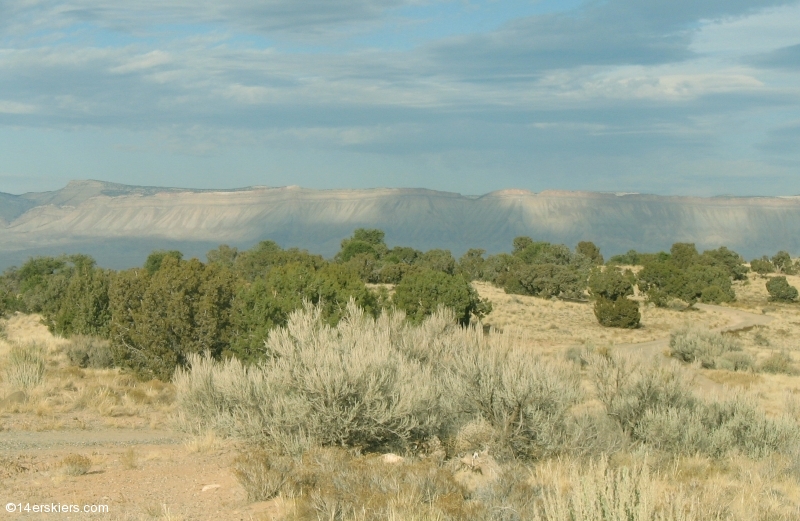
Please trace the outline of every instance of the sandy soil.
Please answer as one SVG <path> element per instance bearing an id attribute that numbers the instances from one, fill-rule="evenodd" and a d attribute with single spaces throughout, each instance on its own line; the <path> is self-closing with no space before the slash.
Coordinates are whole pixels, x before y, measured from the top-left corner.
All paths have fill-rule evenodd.
<path id="1" fill-rule="evenodd" d="M 133 383 L 113 371 L 77 371 L 48 367 L 48 387 L 24 404 L 0 403 L 0 497 L 2 503 L 43 504 L 108 505 L 108 513 L 86 514 L 62 514 L 8 513 L 3 519 L 214 520 L 271 519 L 280 512 L 280 501 L 249 504 L 230 467 L 239 450 L 235 443 L 210 437 L 192 438 L 170 430 L 171 405 L 159 399 L 170 394 L 168 387 Z M 610 330 L 597 325 L 590 305 L 511 295 L 489 285 L 476 283 L 479 293 L 493 301 L 495 309 L 486 319 L 486 324 L 503 329 L 515 328 L 524 332 L 536 353 L 561 357 L 568 347 L 589 345 L 658 352 L 664 349 L 670 332 L 686 323 L 731 332 L 758 358 L 779 350 L 791 353 L 797 363 L 800 333 L 800 305 L 778 305 L 767 302 L 764 280 L 752 275 L 747 284 L 736 285 L 740 300 L 733 306 L 698 306 L 696 311 L 686 312 L 643 307 L 643 328 L 629 331 Z M 704 381 L 723 391 L 731 389 L 754 396 L 771 414 L 793 414 L 800 418 L 800 376 L 697 370 Z M 52 337 L 35 317 L 18 315 L 5 322 L 5 340 L 0 340 L 0 357 L 4 357 L 13 341 L 33 338 L 47 345 L 50 352 L 58 354 L 67 341 Z M 67 475 L 62 464 L 64 458 L 74 454 L 88 457 L 92 465 L 84 475 Z M 12 389 L 0 386 L 0 400 L 9 396 Z M 87 397 L 82 403 L 76 396 L 82 393 Z M 800 279 L 789 281 L 800 287 Z"/>

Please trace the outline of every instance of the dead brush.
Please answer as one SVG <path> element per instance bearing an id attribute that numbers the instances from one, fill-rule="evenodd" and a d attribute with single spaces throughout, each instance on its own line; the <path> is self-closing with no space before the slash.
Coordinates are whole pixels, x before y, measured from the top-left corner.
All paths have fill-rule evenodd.
<path id="1" fill-rule="evenodd" d="M 92 466 L 92 461 L 88 457 L 76 454 L 70 454 L 62 459 L 59 466 L 66 475 L 73 476 L 80 476 L 86 474 Z"/>
<path id="2" fill-rule="evenodd" d="M 308 451 L 302 458 L 297 459 L 260 452 L 252 453 L 238 460 L 237 477 L 241 480 L 259 476 L 257 490 L 266 492 L 271 497 L 293 497 L 296 508 L 291 519 L 298 521 L 325 519 L 349 519 L 369 521 L 400 519 L 475 519 L 476 506 L 466 500 L 463 489 L 454 481 L 451 472 L 430 460 L 413 461 L 405 460 L 389 464 L 379 455 L 355 456 L 340 448 L 316 448 Z M 246 476 L 243 472 L 242 463 L 249 468 Z"/>

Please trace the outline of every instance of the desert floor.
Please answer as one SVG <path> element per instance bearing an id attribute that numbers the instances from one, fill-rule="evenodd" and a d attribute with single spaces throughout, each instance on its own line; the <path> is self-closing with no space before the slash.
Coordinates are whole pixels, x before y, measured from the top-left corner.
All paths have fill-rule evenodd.
<path id="1" fill-rule="evenodd" d="M 108 505 L 108 513 L 6 513 L 3 519 L 214 520 L 271 519 L 281 514 L 281 501 L 248 504 L 245 492 L 229 469 L 239 450 L 235 443 L 212 436 L 190 437 L 171 429 L 174 401 L 172 385 L 159 382 L 140 382 L 117 371 L 72 368 L 63 352 L 69 341 L 52 337 L 36 316 L 16 315 L 3 322 L 3 337 L 0 341 L 0 361 L 15 342 L 38 342 L 47 346 L 50 362 L 43 384 L 22 397 L 12 389 L 0 383 L 0 498 L 2 502 L 33 506 L 55 503 L 83 506 Z M 494 309 L 484 323 L 496 329 L 520 331 L 536 355 L 564 358 L 570 348 L 623 350 L 663 358 L 671 332 L 685 325 L 702 326 L 735 335 L 754 359 L 761 360 L 776 352 L 787 352 L 797 364 L 800 360 L 800 305 L 768 303 L 763 279 L 751 273 L 749 280 L 736 286 L 738 301 L 732 306 L 697 306 L 697 310 L 660 309 L 644 305 L 640 330 L 611 330 L 597 325 L 591 305 L 510 295 L 485 283 L 474 284 L 481 295 L 493 301 Z M 790 414 L 800 418 L 800 376 L 714 370 L 686 366 L 699 393 L 741 392 L 757 400 L 771 415 Z M 74 454 L 88 458 L 87 468 L 78 475 L 70 475 L 65 464 Z M 782 489 L 782 499 L 800 506 L 799 489 Z M 800 277 L 789 277 L 791 284 L 800 287 Z"/>

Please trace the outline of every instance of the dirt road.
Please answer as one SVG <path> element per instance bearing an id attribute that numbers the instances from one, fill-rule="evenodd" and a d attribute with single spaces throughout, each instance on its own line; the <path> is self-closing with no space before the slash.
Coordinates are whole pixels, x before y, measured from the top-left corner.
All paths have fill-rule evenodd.
<path id="1" fill-rule="evenodd" d="M 711 329 L 712 331 L 720 333 L 738 331 L 768 324 L 775 318 L 764 314 L 759 314 L 717 305 L 703 304 L 695 304 L 694 307 L 701 311 L 713 311 L 723 315 L 729 319 L 729 323 L 724 326 Z M 647 357 L 651 357 L 663 352 L 669 345 L 670 338 L 667 337 L 647 342 L 628 344 L 621 344 L 615 347 L 621 350 L 638 353 Z"/>

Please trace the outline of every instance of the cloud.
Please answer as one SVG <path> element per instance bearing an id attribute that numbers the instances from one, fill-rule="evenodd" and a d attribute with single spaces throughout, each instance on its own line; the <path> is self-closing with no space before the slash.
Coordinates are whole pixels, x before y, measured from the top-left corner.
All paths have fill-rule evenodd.
<path id="1" fill-rule="evenodd" d="M 770 68 L 778 68 L 785 69 L 800 70 L 800 44 L 780 48 L 770 52 L 758 55 L 749 59 L 748 62 L 757 67 Z"/>
<path id="2" fill-rule="evenodd" d="M 788 3 L 783 0 L 747 0 L 719 1 L 609 0 L 604 2 L 593 1 L 577 11 L 531 16 L 514 21 L 491 33 L 457 37 L 431 44 L 431 52 L 445 70 L 459 72 L 478 81 L 507 81 L 538 76 L 542 71 L 586 66 L 651 65 L 681 62 L 698 56 L 691 47 L 698 23 L 703 19 L 717 19 L 755 12 L 765 7 Z"/>
<path id="3" fill-rule="evenodd" d="M 136 2 L 120 2 L 109 0 L 30 0 L 25 2 L 3 2 L 0 6 L 0 27 L 9 32 L 19 34 L 38 27 L 67 27 L 77 24 L 90 24 L 108 29 L 134 34 L 150 32 L 154 26 L 186 26 L 206 24 L 226 27 L 231 30 L 264 35 L 278 33 L 303 38 L 327 36 L 348 36 L 347 32 L 360 25 L 374 23 L 382 19 L 387 11 L 398 7 L 428 3 L 435 0 L 341 0 L 334 2 L 327 0 L 197 0 L 140 0 Z"/>
<path id="4" fill-rule="evenodd" d="M 775 153 L 790 156 L 800 157 L 800 122 L 794 122 L 787 125 L 783 125 L 770 131 L 766 139 L 758 145 L 760 149 L 772 154 Z"/>

